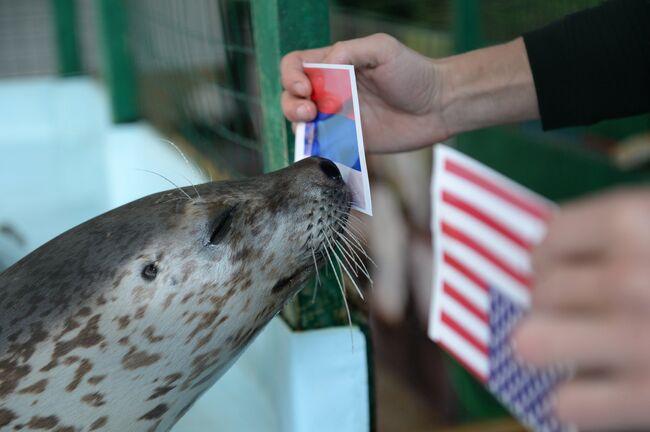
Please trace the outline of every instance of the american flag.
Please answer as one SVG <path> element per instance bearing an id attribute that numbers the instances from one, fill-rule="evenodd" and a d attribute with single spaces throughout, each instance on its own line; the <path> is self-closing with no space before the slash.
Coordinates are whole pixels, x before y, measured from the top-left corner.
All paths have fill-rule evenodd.
<path id="1" fill-rule="evenodd" d="M 554 207 L 552 203 L 465 155 L 440 144 L 435 151 L 432 188 L 434 255 L 434 288 L 429 329 L 430 336 L 481 382 L 524 424 L 534 431 L 550 432 L 571 430 L 557 422 L 552 413 L 549 394 L 567 376 L 561 369 L 534 370 L 519 363 L 513 355 L 509 339 L 511 332 L 530 306 L 531 272 L 531 248 L 542 239 Z"/>

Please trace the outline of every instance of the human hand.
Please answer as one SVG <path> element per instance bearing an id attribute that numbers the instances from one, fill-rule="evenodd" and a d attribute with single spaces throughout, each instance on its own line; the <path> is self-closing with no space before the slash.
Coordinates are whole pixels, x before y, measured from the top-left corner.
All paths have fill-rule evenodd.
<path id="1" fill-rule="evenodd" d="M 559 388 L 554 400 L 557 414 L 562 421 L 589 430 L 650 430 L 650 315 L 650 187 L 612 192 L 565 206 L 551 223 L 547 236 L 534 253 L 533 264 L 535 280 L 531 313 L 514 336 L 515 349 L 523 361 L 540 367 L 565 363 L 576 367 L 576 376 Z"/>
<path id="2" fill-rule="evenodd" d="M 309 98 L 312 92 L 311 84 L 304 72 L 302 64 L 306 62 L 319 63 L 353 64 L 355 68 L 366 149 L 372 152 L 393 152 L 415 149 L 447 139 L 450 134 L 441 113 L 442 101 L 441 79 L 432 60 L 418 54 L 405 46 L 392 37 L 384 34 L 376 34 L 368 37 L 342 42 L 323 48 L 289 53 L 283 58 L 281 66 L 282 84 L 285 90 L 282 95 L 282 106 L 285 116 L 292 122 L 312 120 L 316 115 L 316 106 Z"/>

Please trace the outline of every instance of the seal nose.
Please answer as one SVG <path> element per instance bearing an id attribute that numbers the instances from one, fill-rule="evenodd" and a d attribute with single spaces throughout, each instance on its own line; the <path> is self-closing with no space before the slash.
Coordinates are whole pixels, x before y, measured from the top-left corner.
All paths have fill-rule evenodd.
<path id="1" fill-rule="evenodd" d="M 329 178 L 336 181 L 342 181 L 342 177 L 340 171 L 336 165 L 331 161 L 327 159 L 321 158 L 319 165 L 322 172 Z"/>

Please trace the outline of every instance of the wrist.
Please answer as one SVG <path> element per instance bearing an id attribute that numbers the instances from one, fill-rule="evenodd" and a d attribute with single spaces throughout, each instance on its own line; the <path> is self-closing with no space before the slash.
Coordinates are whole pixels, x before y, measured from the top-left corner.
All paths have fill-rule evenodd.
<path id="1" fill-rule="evenodd" d="M 460 102 L 460 96 L 456 88 L 454 74 L 457 73 L 458 65 L 455 57 L 450 57 L 432 60 L 433 66 L 434 74 L 437 79 L 437 90 L 434 105 L 434 110 L 439 116 L 446 130 L 446 136 L 452 137 L 461 132 L 462 123 L 458 117 L 456 107 Z"/>
<path id="2" fill-rule="evenodd" d="M 439 107 L 441 117 L 451 136 L 464 132 L 481 128 L 529 120 L 539 117 L 535 88 L 523 40 L 519 38 L 511 42 L 433 61 L 440 78 Z"/>

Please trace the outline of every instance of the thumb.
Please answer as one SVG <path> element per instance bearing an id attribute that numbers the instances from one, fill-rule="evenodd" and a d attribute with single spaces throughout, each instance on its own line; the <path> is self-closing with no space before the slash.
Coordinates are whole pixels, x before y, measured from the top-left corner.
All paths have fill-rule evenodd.
<path id="1" fill-rule="evenodd" d="M 323 63 L 344 64 L 351 64 L 358 68 L 368 68 L 372 69 L 388 62 L 395 57 L 400 49 L 401 45 L 394 37 L 383 33 L 379 33 L 367 37 L 334 43 L 323 59 Z"/>

